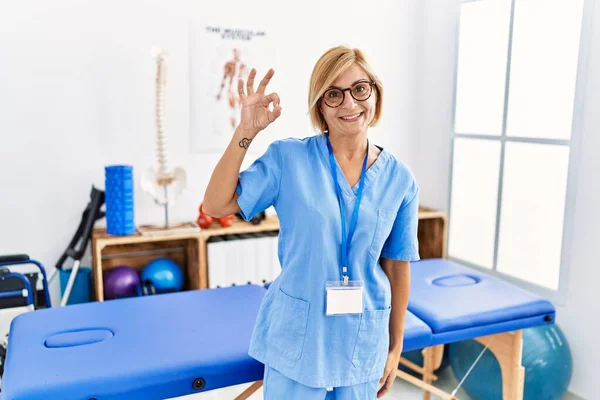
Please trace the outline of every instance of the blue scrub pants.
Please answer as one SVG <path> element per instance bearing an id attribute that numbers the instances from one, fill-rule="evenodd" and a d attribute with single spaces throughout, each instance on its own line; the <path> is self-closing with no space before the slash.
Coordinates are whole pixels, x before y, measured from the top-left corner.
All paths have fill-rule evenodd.
<path id="1" fill-rule="evenodd" d="M 345 387 L 336 387 L 331 390 L 324 388 L 314 388 L 303 385 L 283 375 L 276 370 L 265 365 L 263 384 L 263 394 L 264 400 L 279 400 L 283 399 L 288 400 L 375 400 L 377 397 L 377 393 L 379 385 L 379 380 L 364 383 Z"/>

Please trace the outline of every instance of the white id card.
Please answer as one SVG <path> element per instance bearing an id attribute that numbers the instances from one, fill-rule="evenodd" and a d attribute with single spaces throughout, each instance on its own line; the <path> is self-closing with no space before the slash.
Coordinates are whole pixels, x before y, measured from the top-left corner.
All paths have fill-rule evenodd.
<path id="1" fill-rule="evenodd" d="M 361 314 L 363 309 L 363 297 L 364 285 L 363 281 L 349 281 L 346 285 L 341 281 L 328 281 L 326 284 L 326 315 Z"/>

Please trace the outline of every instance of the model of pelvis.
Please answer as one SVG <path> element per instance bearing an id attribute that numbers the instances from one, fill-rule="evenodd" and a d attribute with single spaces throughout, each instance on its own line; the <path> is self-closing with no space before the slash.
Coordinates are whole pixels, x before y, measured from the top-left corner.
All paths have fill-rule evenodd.
<path id="1" fill-rule="evenodd" d="M 167 136 L 165 130 L 166 93 L 167 75 L 167 63 L 166 65 L 167 52 L 155 45 L 150 52 L 156 63 L 155 90 L 156 101 L 155 108 L 156 130 L 156 147 L 158 164 L 158 168 L 149 168 L 143 173 L 141 183 L 142 190 L 152 196 L 157 205 L 165 206 L 165 226 L 169 227 L 168 216 L 168 206 L 173 203 L 186 187 L 186 174 L 184 169 L 180 167 L 170 168 L 168 163 L 166 143 L 167 145 Z"/>

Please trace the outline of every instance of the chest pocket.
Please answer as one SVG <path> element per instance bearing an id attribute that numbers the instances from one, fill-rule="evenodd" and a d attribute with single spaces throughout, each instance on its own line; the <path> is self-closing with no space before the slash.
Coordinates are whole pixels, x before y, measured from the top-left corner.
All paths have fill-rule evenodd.
<path id="1" fill-rule="evenodd" d="M 378 209 L 377 214 L 377 221 L 375 230 L 369 250 L 370 255 L 375 261 L 379 258 L 386 240 L 391 232 L 396 216 L 396 211 L 391 209 Z"/>

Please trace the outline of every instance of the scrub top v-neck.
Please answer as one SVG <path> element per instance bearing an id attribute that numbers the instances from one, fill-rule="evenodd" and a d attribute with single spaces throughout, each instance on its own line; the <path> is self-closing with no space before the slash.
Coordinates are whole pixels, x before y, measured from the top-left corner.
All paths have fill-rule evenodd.
<path id="1" fill-rule="evenodd" d="M 348 255 L 348 279 L 364 281 L 363 313 L 329 316 L 325 314 L 326 295 L 325 282 L 340 280 L 341 254 L 341 232 L 340 207 L 332 175 L 326 135 L 320 134 L 302 139 L 291 138 L 274 141 L 262 156 L 240 174 L 236 191 L 243 218 L 249 220 L 259 212 L 274 206 L 279 220 L 278 255 L 281 268 L 280 274 L 269 287 L 261 304 L 250 344 L 249 355 L 302 384 L 313 387 L 347 386 L 379 379 L 382 375 L 388 351 L 391 298 L 390 284 L 380 264 L 380 257 L 414 262 L 419 259 L 417 235 L 418 213 L 418 186 L 409 168 L 383 147 L 375 161 L 366 171 L 358 218 Z M 346 223 L 349 227 L 360 184 L 351 187 L 336 159 L 336 167 Z"/>

